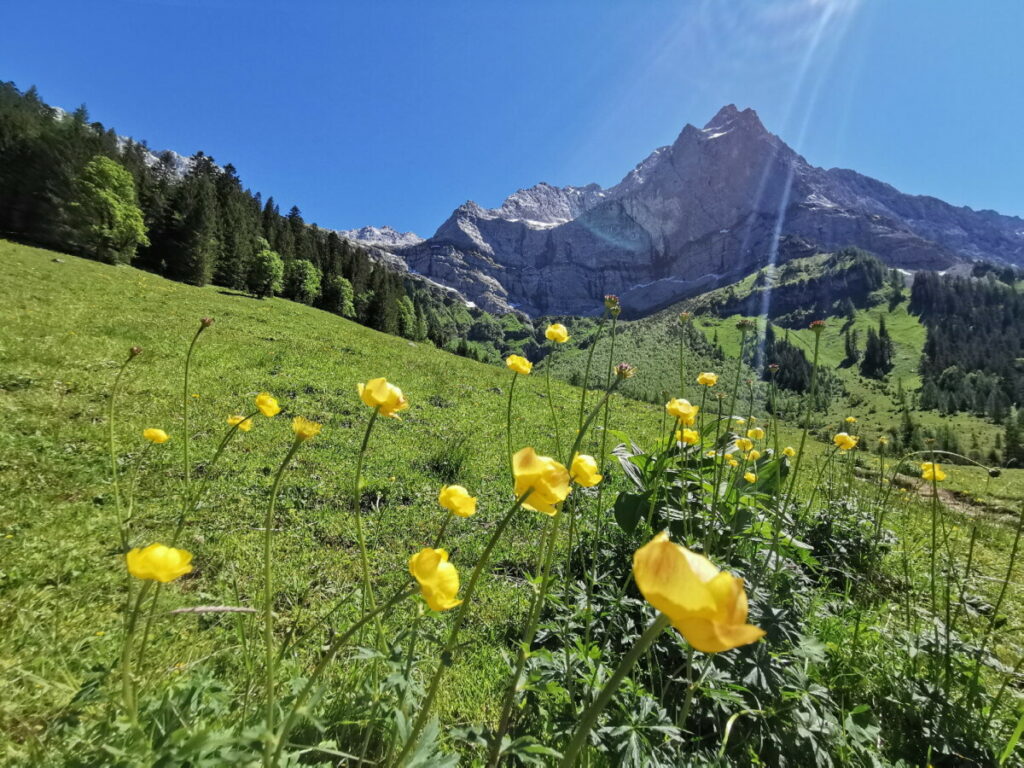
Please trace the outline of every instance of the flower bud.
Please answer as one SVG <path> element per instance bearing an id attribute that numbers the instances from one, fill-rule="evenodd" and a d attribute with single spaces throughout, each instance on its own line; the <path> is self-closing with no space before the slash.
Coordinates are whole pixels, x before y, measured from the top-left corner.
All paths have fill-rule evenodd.
<path id="1" fill-rule="evenodd" d="M 679 314 L 678 318 L 681 325 L 686 325 L 692 321 L 692 315 L 689 311 L 684 311 Z"/>
<path id="2" fill-rule="evenodd" d="M 635 367 L 628 363 L 623 362 L 615 365 L 615 375 L 620 379 L 628 379 L 635 375 L 636 369 Z"/>
<path id="3" fill-rule="evenodd" d="M 200 320 L 202 328 L 208 328 L 213 324 L 214 320 L 212 317 L 204 317 Z"/>
<path id="4" fill-rule="evenodd" d="M 824 329 L 826 324 L 824 320 L 815 320 L 810 323 L 809 327 L 816 335 L 820 335 Z"/>
<path id="5" fill-rule="evenodd" d="M 142 354 L 143 350 L 140 346 L 132 346 L 129 351 L 129 359 L 132 359 Z"/>

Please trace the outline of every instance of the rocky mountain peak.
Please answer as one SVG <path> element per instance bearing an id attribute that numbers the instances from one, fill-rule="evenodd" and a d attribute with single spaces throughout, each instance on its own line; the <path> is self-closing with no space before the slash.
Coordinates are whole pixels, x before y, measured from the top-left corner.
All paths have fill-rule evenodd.
<path id="1" fill-rule="evenodd" d="M 367 226 L 358 229 L 339 231 L 338 233 L 341 237 L 364 244 L 378 246 L 382 248 L 399 247 L 418 244 L 425 239 L 413 232 L 400 232 L 389 226 L 385 225 L 381 227 Z"/>

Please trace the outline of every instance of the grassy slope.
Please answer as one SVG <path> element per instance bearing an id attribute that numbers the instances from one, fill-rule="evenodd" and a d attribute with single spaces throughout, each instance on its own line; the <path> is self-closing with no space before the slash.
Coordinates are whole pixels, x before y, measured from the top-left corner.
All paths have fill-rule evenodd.
<path id="1" fill-rule="evenodd" d="M 167 539 L 173 526 L 181 463 L 181 378 L 185 348 L 202 315 L 217 319 L 196 348 L 191 391 L 194 460 L 209 458 L 228 414 L 248 409 L 255 393 L 266 389 L 280 398 L 285 411 L 274 421 L 261 419 L 228 450 L 200 521 L 187 532 L 183 544 L 195 552 L 197 572 L 168 593 L 168 604 L 233 603 L 236 578 L 242 603 L 256 602 L 259 532 L 272 472 L 291 439 L 287 418 L 297 413 L 324 422 L 323 434 L 302 448 L 283 492 L 277 548 L 280 612 L 294 619 L 300 606 L 307 616 L 348 595 L 357 582 L 357 548 L 348 502 L 355 455 L 369 412 L 357 399 L 356 383 L 382 374 L 403 388 L 413 404 L 400 421 L 384 420 L 374 434 L 365 473 L 364 505 L 379 496 L 381 509 L 365 511 L 373 568 L 380 592 L 403 580 L 408 555 L 432 540 L 441 520 L 435 497 L 442 481 L 427 468 L 431 460 L 449 455 L 454 440 L 466 435 L 471 454 L 458 480 L 480 496 L 479 515 L 453 523 L 447 542 L 455 564 L 472 564 L 509 499 L 505 471 L 505 413 L 510 373 L 374 331 L 323 312 L 283 300 L 258 300 L 212 288 L 194 288 L 127 267 L 113 267 L 0 241 L 5 278 L 0 288 L 0 487 L 16 490 L 0 497 L 0 622 L 8 639 L 0 652 L 0 675 L 9 694 L 0 705 L 0 730 L 20 740 L 60 712 L 92 666 L 111 662 L 116 652 L 122 587 L 105 447 L 105 394 L 130 345 L 139 344 L 146 352 L 130 366 L 119 402 L 118 442 L 133 462 L 143 448 L 141 429 L 158 425 L 173 435 L 170 443 L 149 449 L 139 485 L 137 543 Z M 445 685 L 443 706 L 456 718 L 481 717 L 502 679 L 498 652 L 521 618 L 528 592 L 520 576 L 531 569 L 541 520 L 526 512 L 495 554 L 500 576 L 485 583 L 481 613 L 473 612 L 471 652 Z M 228 633 L 197 632 L 195 619 L 174 618 L 158 629 L 157 664 L 226 663 L 235 652 Z M 543 379 L 535 375 L 519 382 L 514 430 L 516 447 L 530 443 L 546 454 L 554 449 Z M 611 422 L 644 439 L 660 421 L 660 409 L 615 397 Z M 578 411 L 578 389 L 552 380 L 566 442 Z M 395 628 L 407 621 L 407 613 L 392 618 Z"/>

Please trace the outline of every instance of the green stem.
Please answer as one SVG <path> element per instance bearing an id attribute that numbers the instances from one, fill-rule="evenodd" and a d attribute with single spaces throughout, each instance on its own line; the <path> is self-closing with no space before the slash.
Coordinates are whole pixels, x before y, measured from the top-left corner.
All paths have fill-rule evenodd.
<path id="1" fill-rule="evenodd" d="M 119 480 L 119 472 L 116 455 L 114 421 L 116 395 L 124 372 L 135 355 L 130 355 L 119 368 L 112 386 L 108 402 L 107 425 L 112 486 L 114 494 L 116 515 L 118 519 L 120 540 L 122 551 L 128 551 L 128 538 L 123 514 Z"/>
<path id="2" fill-rule="evenodd" d="M 578 423 L 578 429 L 582 431 L 582 427 L 586 410 L 586 398 L 590 382 L 590 373 L 594 354 L 602 333 L 608 315 L 607 309 L 600 319 L 594 339 L 588 352 L 587 360 L 584 377 L 581 389 L 581 399 Z"/>
<path id="3" fill-rule="evenodd" d="M 588 736 L 599 716 L 609 702 L 620 685 L 640 657 L 670 623 L 667 615 L 659 614 L 636 643 L 624 657 L 595 700 L 580 717 L 580 721 L 559 765 L 563 768 L 571 768 L 575 765 L 577 756 L 585 744 Z"/>
<path id="4" fill-rule="evenodd" d="M 182 404 L 183 408 L 183 459 L 185 484 L 183 500 L 183 514 L 190 501 L 191 495 L 191 477 L 190 454 L 189 450 L 190 436 L 189 402 L 190 396 L 190 370 L 193 351 L 198 340 L 206 326 L 204 323 L 200 323 L 189 346 L 185 361 Z"/>
<path id="5" fill-rule="evenodd" d="M 275 708 L 275 658 L 273 636 L 273 603 L 272 532 L 275 516 L 276 504 L 282 478 L 285 470 L 301 444 L 301 439 L 295 439 L 275 475 L 265 519 L 263 547 L 264 604 L 263 609 L 265 663 L 265 713 L 267 737 L 264 747 L 264 764 L 269 768 L 272 764 L 274 749 L 273 741 Z"/>
<path id="6" fill-rule="evenodd" d="M 462 603 L 459 607 L 447 640 L 440 654 L 440 661 L 409 737 L 393 764 L 396 768 L 401 765 L 417 743 L 428 718 L 446 668 L 451 664 L 451 655 L 456 646 L 459 632 L 468 615 L 468 611 L 478 582 L 498 541 L 523 503 L 532 492 L 532 488 L 517 499 L 493 532 L 470 577 Z"/>
<path id="7" fill-rule="evenodd" d="M 399 591 L 379 607 L 364 615 L 344 632 L 332 641 L 304 685 L 283 722 L 277 741 L 277 745 L 271 764 L 276 765 L 300 711 L 312 690 L 340 649 L 344 647 L 348 640 L 368 623 L 372 619 L 388 610 L 417 591 L 416 586 Z"/>
<path id="8" fill-rule="evenodd" d="M 380 413 L 379 405 L 374 410 L 368 422 L 358 455 L 354 480 L 352 499 L 352 513 L 355 519 L 357 538 L 360 554 L 360 561 L 362 585 L 361 612 L 365 613 L 368 607 L 371 612 L 375 610 L 375 603 L 370 576 L 369 561 L 362 522 L 361 501 L 361 492 L 360 487 L 362 471 L 371 433 Z M 377 636 L 379 641 L 384 636 L 379 614 L 374 613 Z"/>
<path id="9" fill-rule="evenodd" d="M 514 479 L 513 450 L 512 425 L 512 417 L 513 395 L 516 382 L 519 374 L 513 371 L 513 377 L 510 386 L 506 417 L 506 433 L 507 453 L 510 476 Z"/>
<path id="10" fill-rule="evenodd" d="M 805 446 L 810 424 L 811 413 L 816 394 L 818 364 L 821 333 L 815 331 L 815 342 L 813 355 L 810 390 L 810 394 L 806 405 L 801 436 L 794 466 L 788 489 L 784 497 L 782 509 L 786 508 L 795 488 L 795 484 L 803 458 Z"/>
<path id="11" fill-rule="evenodd" d="M 133 638 L 141 605 L 153 582 L 146 581 L 142 586 L 134 603 L 130 608 L 126 622 L 125 633 L 122 650 L 121 663 L 122 693 L 125 709 L 131 724 L 137 727 L 138 723 L 136 692 L 131 667 Z M 131 605 L 130 590 L 127 599 L 127 605 Z"/>
<path id="12" fill-rule="evenodd" d="M 558 424 L 558 418 L 551 390 L 551 379 L 550 375 L 555 353 L 556 343 L 551 341 L 552 346 L 551 351 L 545 361 L 545 371 L 547 395 L 555 437 L 556 455 L 558 456 L 562 455 L 560 436 L 560 430 Z"/>

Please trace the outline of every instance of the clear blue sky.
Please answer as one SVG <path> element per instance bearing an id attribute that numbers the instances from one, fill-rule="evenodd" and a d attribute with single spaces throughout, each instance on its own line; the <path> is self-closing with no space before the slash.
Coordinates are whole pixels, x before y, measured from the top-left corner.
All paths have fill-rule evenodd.
<path id="1" fill-rule="evenodd" d="M 297 203 L 308 220 L 333 228 L 388 224 L 428 235 L 466 198 L 491 207 L 515 190 L 543 180 L 553 184 L 615 183 L 654 148 L 672 142 L 686 122 L 702 125 L 726 102 L 756 109 L 766 125 L 817 165 L 851 167 L 909 192 L 935 195 L 954 203 L 1024 216 L 1024 3 L 1019 0 L 763 0 L 604 2 L 512 1 L 238 2 L 223 0 L 6 2 L 0 26 L 0 79 L 36 86 L 49 102 L 69 109 L 86 102 L 93 118 L 150 144 L 188 154 L 202 150 L 236 166 L 248 187 L 274 196 L 284 210 Z"/>

